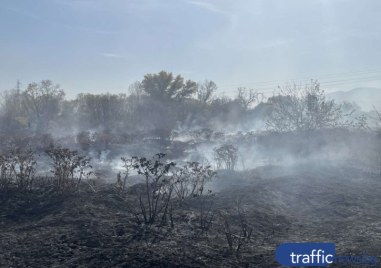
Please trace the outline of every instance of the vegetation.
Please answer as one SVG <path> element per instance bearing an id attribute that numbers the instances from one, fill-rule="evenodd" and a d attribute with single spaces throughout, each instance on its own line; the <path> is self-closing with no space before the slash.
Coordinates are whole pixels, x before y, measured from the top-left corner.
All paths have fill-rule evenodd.
<path id="1" fill-rule="evenodd" d="M 279 88 L 279 95 L 270 98 L 269 103 L 272 105 L 273 109 L 271 116 L 267 122 L 268 128 L 278 131 L 290 131 L 313 130 L 338 126 L 343 116 L 340 106 L 336 105 L 333 100 L 326 100 L 324 92 L 317 81 L 310 81 L 312 83 L 304 86 L 295 84 L 289 85 Z"/>
<path id="2" fill-rule="evenodd" d="M 247 246 L 251 241 L 252 236 L 253 232 L 253 227 L 251 227 L 247 219 L 246 214 L 243 210 L 241 206 L 240 201 L 237 201 L 236 207 L 236 211 L 238 218 L 239 222 L 238 226 L 234 226 L 235 230 L 233 228 L 231 222 L 232 215 L 226 212 L 222 214 L 223 222 L 223 227 L 226 238 L 226 241 L 228 245 L 229 253 L 235 254 L 239 257 L 240 252 L 244 246 Z"/>
<path id="3" fill-rule="evenodd" d="M 61 192 L 78 190 L 81 182 L 84 177 L 88 177 L 92 172 L 90 162 L 90 158 L 85 156 L 80 155 L 77 151 L 75 151 L 65 148 L 61 148 L 52 148 L 46 151 L 46 153 L 50 158 L 52 162 L 51 164 L 52 168 L 51 171 L 53 174 L 53 180 L 54 186 L 56 190 Z"/>
<path id="4" fill-rule="evenodd" d="M 214 149 L 216 164 L 217 162 L 217 168 L 219 169 L 224 168 L 230 170 L 234 170 L 237 163 L 238 157 L 238 149 L 234 146 L 230 144 L 227 144 L 215 149 Z"/>
<path id="5" fill-rule="evenodd" d="M 7 188 L 14 184 L 18 189 L 23 190 L 31 190 L 34 182 L 37 162 L 35 157 L 35 153 L 31 149 L 23 150 L 18 149 L 14 149 L 6 155 L 0 155 L 0 168 L 1 172 L 0 179 L 0 188 Z"/>
<path id="6" fill-rule="evenodd" d="M 156 74 L 146 74 L 143 79 L 130 86 L 128 94 L 80 94 L 73 100 L 65 99 L 63 90 L 51 81 L 32 83 L 23 90 L 19 87 L 5 93 L 0 109 L 0 224 L 17 233 L 12 225 L 20 220 L 34 236 L 32 240 L 41 242 L 46 232 L 51 235 L 50 245 L 62 243 L 53 250 L 60 251 L 63 247 L 68 255 L 85 251 L 86 259 L 66 265 L 79 266 L 96 259 L 96 266 L 197 266 L 224 266 L 260 267 L 277 265 L 267 259 L 276 245 L 285 239 L 295 240 L 305 239 L 303 232 L 312 230 L 320 219 L 309 208 L 317 208 L 328 219 L 339 222 L 355 215 L 360 207 L 370 203 L 373 207 L 358 218 L 377 222 L 380 216 L 375 212 L 380 200 L 375 192 L 381 180 L 373 180 L 374 171 L 380 172 L 380 131 L 364 125 L 365 121 L 355 116 L 354 105 L 346 103 L 341 105 L 327 98 L 317 81 L 304 85 L 288 85 L 279 88 L 279 94 L 266 99 L 263 94 L 252 89 L 238 88 L 235 97 L 218 96 L 217 84 L 208 80 L 198 83 L 168 72 L 163 71 Z M 5 266 L 31 266 L 22 260 L 7 255 Z M 325 211 L 327 204 L 337 204 L 344 216 Z M 315 159 L 332 161 L 334 168 L 315 165 Z M 281 169 L 282 163 L 288 167 L 291 162 L 301 170 Z M 363 185 L 350 176 L 356 176 L 368 181 Z M 314 239 L 326 238 L 317 230 Z M 36 260 L 40 253 L 35 251 L 31 259 Z M 327 226 L 331 233 L 336 234 L 337 229 Z M 240 171 L 239 159 L 246 171 Z M 10 252 L 9 245 L 1 243 Z M 240 199 L 245 194 L 248 200 Z"/>

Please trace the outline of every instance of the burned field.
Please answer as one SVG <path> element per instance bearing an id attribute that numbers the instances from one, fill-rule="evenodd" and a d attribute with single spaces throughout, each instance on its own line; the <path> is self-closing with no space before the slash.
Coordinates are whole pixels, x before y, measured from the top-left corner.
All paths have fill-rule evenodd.
<path id="1" fill-rule="evenodd" d="M 287 84 L 277 95 L 264 99 L 262 93 L 240 87 L 234 99 L 213 95 L 217 87 L 211 80 L 200 84 L 164 71 L 155 74 L 147 74 L 142 81 L 134 84 L 130 94 L 79 94 L 75 100 L 65 100 L 63 91 L 49 80 L 30 84 L 26 89 L 6 92 L 0 116 L 0 267 L 280 267 L 275 258 L 275 249 L 284 242 L 334 242 L 338 256 L 367 255 L 380 257 L 381 253 L 381 114 L 377 111 L 363 112 L 350 103 L 338 104 L 328 99 L 317 81 L 313 80 L 304 86 Z"/>
<path id="2" fill-rule="evenodd" d="M 81 182 L 76 191 L 56 192 L 47 182 L 41 181 L 40 186 L 25 190 L 15 188 L 1 189 L 1 199 L 0 266 L 5 267 L 278 267 L 274 255 L 275 247 L 283 242 L 322 241 L 335 242 L 338 254 L 346 255 L 365 253 L 376 256 L 381 256 L 381 199 L 380 195 L 381 183 L 379 175 L 352 167 L 321 163 L 313 166 L 301 164 L 290 166 L 270 165 L 244 171 L 222 170 L 204 185 L 205 189 L 213 189 L 212 193 L 197 194 L 185 196 L 180 202 L 179 197 L 174 196 L 169 203 L 170 208 L 157 212 L 157 220 L 146 220 L 140 204 L 147 205 L 144 200 L 140 203 L 138 198 L 147 198 L 145 181 L 121 189 L 115 178 L 113 183 L 99 180 L 91 182 Z M 164 194 L 158 202 L 163 204 Z"/>

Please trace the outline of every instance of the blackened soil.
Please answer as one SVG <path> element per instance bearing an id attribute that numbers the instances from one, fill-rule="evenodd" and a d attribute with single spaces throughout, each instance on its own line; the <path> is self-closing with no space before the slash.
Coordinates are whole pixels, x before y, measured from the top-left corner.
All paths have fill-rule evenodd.
<path id="1" fill-rule="evenodd" d="M 122 197 L 115 192 L 112 185 L 95 185 L 95 192 L 85 186 L 79 193 L 62 195 L 45 189 L 41 189 L 25 192 L 9 189 L 0 193 L 0 267 L 278 267 L 274 254 L 276 246 L 283 242 L 300 242 L 304 241 L 325 242 L 334 242 L 338 253 L 342 255 L 366 254 L 381 257 L 381 177 L 345 167 L 306 167 L 300 166 L 294 168 L 268 167 L 245 172 L 222 172 L 217 181 L 211 185 L 215 193 L 212 203 L 214 214 L 212 225 L 208 232 L 202 232 L 199 226 L 199 204 L 193 200 L 189 200 L 181 207 L 177 207 L 174 212 L 174 226 L 166 225 L 138 225 L 126 206 L 132 206 L 135 197 L 131 192 L 126 197 Z M 239 231 L 239 220 L 236 208 L 238 203 L 245 213 L 247 221 L 253 229 L 252 239 L 237 253 L 229 251 L 224 232 L 223 215 L 229 215 L 233 232 Z"/>

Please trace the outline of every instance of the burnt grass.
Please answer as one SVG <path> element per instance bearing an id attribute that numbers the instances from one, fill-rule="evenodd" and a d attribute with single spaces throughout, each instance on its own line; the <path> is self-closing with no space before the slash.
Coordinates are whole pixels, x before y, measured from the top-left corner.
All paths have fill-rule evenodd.
<path id="1" fill-rule="evenodd" d="M 94 187 L 95 192 L 84 184 L 78 193 L 68 194 L 58 194 L 44 187 L 24 192 L 13 189 L 2 190 L 0 194 L 0 267 L 280 267 L 275 260 L 275 247 L 284 242 L 335 242 L 337 254 L 344 255 L 366 254 L 381 257 L 381 180 L 379 176 L 347 167 L 331 167 L 315 165 L 289 168 L 269 166 L 243 172 L 232 172 L 222 171 L 210 186 L 215 194 L 213 201 L 214 216 L 211 228 L 203 233 L 199 227 L 199 205 L 197 200 L 190 198 L 182 206 L 174 209 L 174 225 L 157 225 L 147 226 L 137 223 L 126 207 L 131 206 L 136 197 L 131 189 L 124 198 L 117 194 L 112 184 L 99 183 Z M 239 225 L 235 208 L 238 198 L 246 212 L 247 221 L 253 229 L 251 241 L 242 248 L 239 254 L 231 253 L 225 238 L 221 213 L 229 213 L 233 229 Z"/>

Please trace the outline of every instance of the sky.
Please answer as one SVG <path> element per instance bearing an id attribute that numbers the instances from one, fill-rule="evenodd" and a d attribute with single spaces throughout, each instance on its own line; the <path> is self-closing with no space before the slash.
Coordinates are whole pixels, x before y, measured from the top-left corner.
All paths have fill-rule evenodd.
<path id="1" fill-rule="evenodd" d="M 218 85 L 220 94 L 231 94 L 237 87 L 242 86 L 270 92 L 286 81 L 304 82 L 311 78 L 317 79 L 330 90 L 345 90 L 360 86 L 381 87 L 381 1 L 376 0 L 174 0 L 0 0 L 0 91 L 14 88 L 18 79 L 24 88 L 28 83 L 48 79 L 60 84 L 70 98 L 81 92 L 99 93 L 104 92 L 118 93 L 127 91 L 129 85 L 138 80 L 142 80 L 145 73 L 156 73 L 162 70 L 169 71 L 195 81 L 212 80 Z"/>

